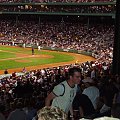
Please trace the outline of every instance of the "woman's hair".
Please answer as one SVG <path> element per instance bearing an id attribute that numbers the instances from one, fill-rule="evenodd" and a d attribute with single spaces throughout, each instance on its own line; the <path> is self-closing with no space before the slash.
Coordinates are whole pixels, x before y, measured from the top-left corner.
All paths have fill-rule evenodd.
<path id="1" fill-rule="evenodd" d="M 67 117 L 67 116 L 63 111 L 58 108 L 54 107 L 46 107 L 42 108 L 42 109 L 38 111 L 38 120 L 68 120 Z"/>

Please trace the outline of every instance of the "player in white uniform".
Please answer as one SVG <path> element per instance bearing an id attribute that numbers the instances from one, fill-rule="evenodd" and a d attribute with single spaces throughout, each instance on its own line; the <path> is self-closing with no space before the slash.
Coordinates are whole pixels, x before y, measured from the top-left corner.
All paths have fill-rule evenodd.
<path id="1" fill-rule="evenodd" d="M 23 45 L 23 48 L 27 47 L 26 46 L 25 42 Z"/>
<path id="2" fill-rule="evenodd" d="M 41 48 L 39 44 L 38 49 L 39 52 Z"/>
<path id="3" fill-rule="evenodd" d="M 53 91 L 47 96 L 45 103 L 46 106 L 50 106 L 51 101 L 52 101 L 52 105 L 51 106 L 57 107 L 61 109 L 62 109 L 67 115 L 70 110 L 70 112 L 72 117 L 73 117 L 72 104 L 73 101 L 77 91 L 77 84 L 79 84 L 81 79 L 81 70 L 79 68 L 73 67 L 75 68 L 70 68 L 69 71 L 69 78 L 68 80 L 61 83 L 54 87 Z"/>

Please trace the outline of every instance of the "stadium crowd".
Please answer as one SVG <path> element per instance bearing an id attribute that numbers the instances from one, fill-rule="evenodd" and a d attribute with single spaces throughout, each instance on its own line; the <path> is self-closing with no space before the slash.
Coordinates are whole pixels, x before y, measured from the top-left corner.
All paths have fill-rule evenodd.
<path id="1" fill-rule="evenodd" d="M 79 64 L 79 63 L 51 68 L 41 69 L 29 71 L 24 70 L 24 75 L 16 76 L 15 72 L 11 76 L 0 79 L 0 120 L 35 120 L 39 119 L 40 114 L 44 114 L 44 109 L 49 112 L 49 108 L 43 108 L 46 104 L 47 98 L 51 93 L 53 91 L 56 95 L 60 93 L 55 86 L 65 82 L 62 81 L 74 78 L 74 70 L 71 75 L 70 71 L 72 68 L 78 71 L 79 75 L 77 79 L 80 79 L 80 82 L 77 87 L 77 94 L 74 99 L 72 104 L 74 112 L 72 116 L 70 114 L 69 117 L 74 117 L 74 120 L 77 120 L 81 118 L 89 118 L 93 119 L 97 117 L 108 116 L 112 116 L 116 118 L 120 119 L 120 76 L 116 75 L 112 75 L 111 71 L 112 63 L 112 57 L 114 33 L 114 26 L 110 25 L 100 24 L 94 24 L 87 25 L 82 23 L 82 24 L 76 22 L 72 23 L 62 21 L 60 22 L 39 22 L 41 23 L 30 21 L 10 21 L 2 20 L 0 23 L 0 44 L 5 45 L 16 45 L 19 43 L 24 44 L 35 45 L 43 47 L 60 48 L 69 50 L 72 49 L 76 50 L 81 51 L 91 52 L 93 57 L 97 60 L 89 62 Z M 52 109 L 51 113 L 47 112 L 49 113 L 46 116 L 55 113 L 56 109 Z M 37 111 L 42 108 L 39 115 Z M 10 72 L 6 70 L 5 73 L 9 73 Z M 64 86 L 66 90 L 69 89 Z M 65 118 L 60 120 L 66 120 Z M 46 120 L 45 118 L 41 120 Z M 63 95 L 67 93 L 65 92 Z"/>
<path id="2" fill-rule="evenodd" d="M 79 51 L 83 51 L 92 52 L 93 56 L 100 62 L 106 62 L 107 64 L 111 63 L 112 59 L 113 44 L 114 32 L 114 26 L 100 25 L 92 25 L 88 28 L 89 27 L 85 24 L 65 23 L 64 21 L 59 23 L 44 23 L 44 22 L 39 24 L 34 22 L 19 22 L 17 26 L 16 25 L 14 22 L 10 21 L 1 21 L 0 26 L 1 26 L 0 33 L 1 33 L 0 42 L 2 44 L 7 44 L 6 42 L 7 40 L 9 45 L 10 44 L 13 42 L 15 43 L 17 42 L 18 43 L 32 44 L 43 47 L 60 48 L 69 50 L 70 49 L 78 50 Z"/>
<path id="3" fill-rule="evenodd" d="M 75 2 L 79 3 L 82 2 L 112 2 L 115 0 L 0 0 L 0 2 L 7 2 L 11 3 L 18 2 L 41 2 L 39 3 L 46 2 L 64 2 L 62 3 L 66 2 L 64 3 Z"/>
<path id="4" fill-rule="evenodd" d="M 92 62 L 88 62 L 80 64 L 74 64 L 63 66 L 56 67 L 52 68 L 43 69 L 28 71 L 25 72 L 25 75 L 19 76 L 17 77 L 14 72 L 10 77 L 0 79 L 0 115 L 7 118 L 7 120 L 32 120 L 36 115 L 38 110 L 45 106 L 45 99 L 49 93 L 53 90 L 54 86 L 57 85 L 68 78 L 69 75 L 68 72 L 70 68 L 80 68 L 81 70 L 81 80 L 79 85 L 78 86 L 77 95 L 74 100 L 73 103 L 73 107 L 75 112 L 74 116 L 76 120 L 83 117 L 92 118 L 103 116 L 111 116 L 111 109 L 113 104 L 117 104 L 118 110 L 120 106 L 119 104 L 120 102 L 120 78 L 118 75 L 114 76 L 111 73 L 111 65 L 109 65 L 98 63 L 91 61 Z M 120 119 L 120 111 L 117 111 L 118 115 L 114 116 Z M 75 111 L 79 111 L 79 107 L 82 108 L 83 113 L 82 115 L 81 110 L 80 108 L 80 113 Z M 6 120 L 4 119 L 6 118 L 2 119 L 0 120 Z"/>
<path id="5" fill-rule="evenodd" d="M 73 12 L 78 13 L 114 13 L 115 11 L 115 7 L 116 6 L 112 5 L 107 6 L 109 5 L 103 6 L 43 6 L 45 5 L 37 6 L 26 5 L 24 6 L 11 6 L 13 7 L 9 6 L 1 6 L 0 9 L 1 12 L 65 12 L 72 13 L 70 12 L 75 13 Z"/>

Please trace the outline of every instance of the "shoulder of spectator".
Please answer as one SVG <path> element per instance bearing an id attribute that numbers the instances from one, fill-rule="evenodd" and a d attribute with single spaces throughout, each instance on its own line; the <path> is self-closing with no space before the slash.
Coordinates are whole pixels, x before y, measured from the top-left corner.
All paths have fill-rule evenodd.
<path id="1" fill-rule="evenodd" d="M 62 84 L 58 84 L 60 85 L 55 86 L 52 92 L 55 96 L 62 96 L 64 93 L 65 89 L 63 85 Z"/>

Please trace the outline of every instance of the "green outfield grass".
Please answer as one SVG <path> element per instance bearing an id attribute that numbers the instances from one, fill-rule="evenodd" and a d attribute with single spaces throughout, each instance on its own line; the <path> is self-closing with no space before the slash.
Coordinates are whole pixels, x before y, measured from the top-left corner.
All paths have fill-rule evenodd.
<path id="1" fill-rule="evenodd" d="M 0 59 L 13 58 L 17 56 L 13 53 L 9 53 L 8 55 L 8 52 L 4 52 L 0 51 Z"/>
<path id="2" fill-rule="evenodd" d="M 18 58 L 20 59 L 16 58 L 16 52 L 17 53 L 21 53 L 29 55 L 31 55 L 31 51 L 30 49 L 16 48 L 13 47 L 12 49 L 12 47 L 0 46 L 0 70 L 8 69 L 13 68 L 19 68 L 23 67 L 34 66 L 48 64 L 55 63 L 66 62 L 74 60 L 74 57 L 70 55 L 67 55 L 61 54 L 58 52 L 51 52 L 41 51 L 35 50 L 35 54 L 40 55 L 40 54 L 47 55 L 51 55 L 54 57 L 52 58 L 41 58 L 43 59 L 37 58 Z M 15 60 L 7 60 L 10 58 L 15 58 L 18 60 L 29 60 L 29 62 L 18 62 Z"/>

